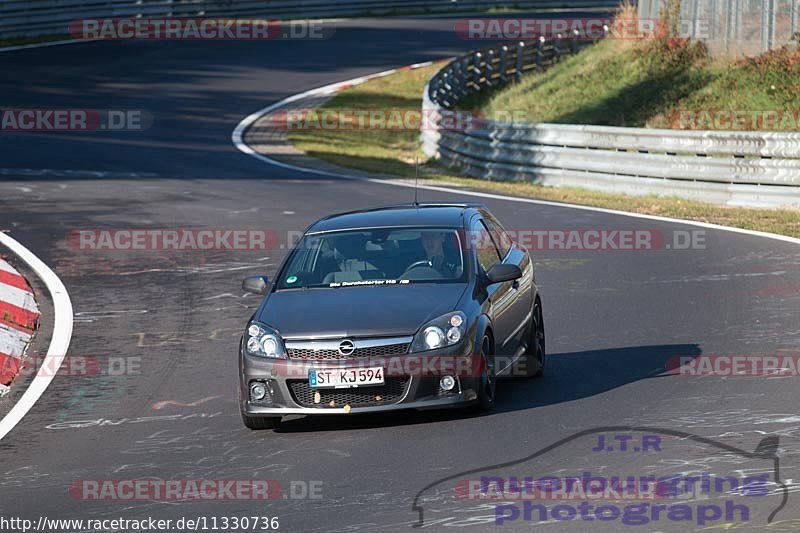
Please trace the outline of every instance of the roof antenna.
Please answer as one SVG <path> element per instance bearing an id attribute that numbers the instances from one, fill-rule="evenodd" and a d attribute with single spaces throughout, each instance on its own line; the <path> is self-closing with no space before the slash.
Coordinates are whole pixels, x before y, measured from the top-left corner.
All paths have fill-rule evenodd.
<path id="1" fill-rule="evenodd" d="M 419 206 L 418 197 L 418 183 L 419 165 L 418 156 L 415 156 L 415 173 L 414 196 L 414 201 L 413 206 L 418 207 Z"/>

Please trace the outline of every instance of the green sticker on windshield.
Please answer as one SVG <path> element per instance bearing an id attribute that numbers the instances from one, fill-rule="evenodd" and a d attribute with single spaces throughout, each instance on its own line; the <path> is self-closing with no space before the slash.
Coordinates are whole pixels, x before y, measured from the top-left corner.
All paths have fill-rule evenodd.
<path id="1" fill-rule="evenodd" d="M 296 277 L 298 276 L 291 276 L 286 279 L 286 283 L 288 284 L 292 284 L 296 282 L 298 278 Z"/>

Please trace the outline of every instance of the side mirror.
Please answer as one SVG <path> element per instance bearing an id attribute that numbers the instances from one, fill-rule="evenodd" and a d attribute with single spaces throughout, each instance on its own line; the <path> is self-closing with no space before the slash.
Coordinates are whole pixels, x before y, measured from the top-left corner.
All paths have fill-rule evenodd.
<path id="1" fill-rule="evenodd" d="M 486 275 L 490 283 L 497 283 L 515 280 L 522 277 L 522 272 L 518 265 L 510 264 L 506 264 L 499 262 L 493 265 L 488 271 Z"/>
<path id="2" fill-rule="evenodd" d="M 269 285 L 267 276 L 251 276 L 243 279 L 242 287 L 245 291 L 256 294 L 265 294 L 267 293 Z"/>

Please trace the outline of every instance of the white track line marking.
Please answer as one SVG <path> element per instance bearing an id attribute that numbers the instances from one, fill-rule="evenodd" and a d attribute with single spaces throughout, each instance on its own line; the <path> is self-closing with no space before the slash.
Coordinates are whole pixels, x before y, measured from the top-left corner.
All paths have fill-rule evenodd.
<path id="1" fill-rule="evenodd" d="M 417 68 L 430 65 L 434 62 L 424 62 L 336 83 L 313 89 L 291 96 L 268 106 L 248 116 L 239 123 L 232 134 L 232 142 L 240 151 L 268 164 L 299 172 L 344 179 L 361 180 L 384 185 L 406 187 L 414 187 L 414 183 L 408 183 L 370 178 L 360 178 L 344 174 L 306 168 L 278 161 L 255 151 L 244 142 L 244 132 L 262 116 L 295 101 L 311 96 L 334 92 L 343 86 L 353 86 L 375 78 L 389 75 L 403 68 Z M 800 238 L 703 222 L 629 212 L 597 207 L 510 196 L 488 193 L 462 190 L 439 186 L 425 185 L 418 185 L 419 189 L 430 190 L 454 194 L 541 205 L 597 212 L 606 214 L 688 225 L 710 229 L 730 232 L 788 242 L 794 244 L 800 244 Z"/>
<path id="2" fill-rule="evenodd" d="M 783 241 L 795 244 L 800 244 L 800 238 L 721 225 L 710 223 L 628 212 L 597 207 L 556 202 L 471 191 L 463 191 L 439 186 L 419 185 L 420 189 L 462 194 L 479 197 L 510 201 L 576 209 L 657 221 L 664 222 L 685 224 L 710 229 L 714 229 Z M 414 183 L 392 182 L 391 185 L 414 188 Z M 378 183 L 386 183 L 378 179 L 367 179 L 367 181 Z"/>
<path id="3" fill-rule="evenodd" d="M 52 338 L 43 364 L 56 371 L 36 375 L 22 396 L 7 415 L 0 422 L 0 441 L 4 438 L 23 418 L 47 389 L 61 365 L 69 347 L 73 328 L 73 308 L 67 291 L 61 280 L 47 265 L 21 244 L 6 233 L 0 232 L 0 242 L 7 247 L 31 268 L 46 286 L 51 295 L 54 309 L 54 320 Z"/>
<path id="4" fill-rule="evenodd" d="M 285 163 L 275 160 L 257 152 L 248 146 L 244 141 L 244 134 L 248 128 L 260 118 L 274 110 L 309 96 L 335 93 L 344 86 L 354 86 L 373 79 L 387 76 L 396 73 L 399 69 L 390 69 L 373 74 L 331 84 L 293 95 L 253 113 L 241 121 L 234 130 L 232 134 L 232 143 L 242 152 L 271 165 L 280 167 L 295 171 L 320 175 L 327 175 L 340 178 L 355 179 L 351 176 L 308 169 Z M 411 65 L 406 68 L 419 68 L 431 65 L 432 61 Z"/>

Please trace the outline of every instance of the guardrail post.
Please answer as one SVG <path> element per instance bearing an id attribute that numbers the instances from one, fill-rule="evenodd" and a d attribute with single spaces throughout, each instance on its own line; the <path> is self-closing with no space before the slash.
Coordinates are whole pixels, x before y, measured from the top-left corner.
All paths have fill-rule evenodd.
<path id="1" fill-rule="evenodd" d="M 537 42 L 536 56 L 535 63 L 536 61 L 537 70 L 541 71 L 544 67 L 544 59 L 545 61 L 544 52 L 544 44 L 546 40 L 544 36 L 540 36 Z"/>
<path id="2" fill-rule="evenodd" d="M 504 44 L 500 49 L 500 66 L 499 64 L 500 72 L 500 83 L 504 85 L 507 83 L 507 65 L 508 47 Z"/>
<path id="3" fill-rule="evenodd" d="M 554 43 L 554 63 L 560 61 L 561 55 L 561 48 L 560 48 L 562 36 L 560 33 L 556 35 L 556 39 Z"/>
<path id="4" fill-rule="evenodd" d="M 451 95 L 456 102 L 461 98 L 460 91 L 460 77 L 459 72 L 460 64 L 454 61 L 450 63 L 447 71 L 449 75 L 448 85 Z"/>
<path id="5" fill-rule="evenodd" d="M 433 77 L 430 81 L 429 88 L 429 96 L 433 101 L 438 101 L 439 89 L 439 75 Z"/>
<path id="6" fill-rule="evenodd" d="M 481 76 L 480 65 L 482 57 L 482 54 L 479 52 L 473 56 L 473 65 L 472 63 L 473 71 L 473 79 L 474 91 L 477 92 L 481 91 L 480 84 L 480 80 Z"/>
<path id="7" fill-rule="evenodd" d="M 573 29 L 572 35 L 571 46 L 571 54 L 573 55 L 577 54 L 578 50 L 578 44 L 579 32 L 577 29 Z"/>
<path id="8" fill-rule="evenodd" d="M 453 94 L 452 90 L 448 91 L 449 82 L 448 78 L 450 73 L 449 71 L 444 71 L 441 78 L 439 85 L 442 93 L 442 97 L 441 101 L 443 102 L 445 107 L 450 107 L 452 104 L 451 98 Z"/>
<path id="9" fill-rule="evenodd" d="M 468 94 L 469 68 L 469 57 L 463 57 L 460 62 L 459 73 L 459 82 L 461 95 L 462 97 Z"/>
<path id="10" fill-rule="evenodd" d="M 516 81 L 520 81 L 523 75 L 524 69 L 524 56 L 525 44 L 523 41 L 519 41 L 517 45 L 516 53 L 515 72 L 515 77 Z"/>
<path id="11" fill-rule="evenodd" d="M 494 72 L 494 61 L 495 53 L 493 49 L 489 49 L 487 52 L 485 72 L 485 83 L 486 87 L 493 87 L 492 73 Z"/>

